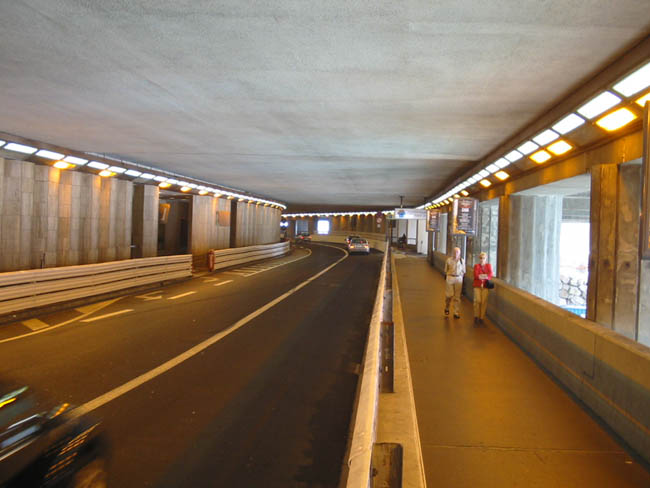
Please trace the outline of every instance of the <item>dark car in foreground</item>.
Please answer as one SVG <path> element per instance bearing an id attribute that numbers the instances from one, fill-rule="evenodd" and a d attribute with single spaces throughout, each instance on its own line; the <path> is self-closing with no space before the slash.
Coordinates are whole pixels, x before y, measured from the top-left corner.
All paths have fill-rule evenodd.
<path id="1" fill-rule="evenodd" d="M 107 486 L 105 465 L 107 453 L 107 446 L 98 422 L 87 415 L 79 415 L 67 403 L 57 404 L 36 393 L 28 386 L 0 381 L 0 488 L 50 487 L 55 488 L 103 488 Z"/>

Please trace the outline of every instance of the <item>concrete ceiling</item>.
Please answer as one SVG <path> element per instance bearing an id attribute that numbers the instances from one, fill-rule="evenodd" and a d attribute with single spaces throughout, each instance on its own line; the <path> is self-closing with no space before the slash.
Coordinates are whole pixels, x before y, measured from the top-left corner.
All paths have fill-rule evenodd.
<path id="1" fill-rule="evenodd" d="M 416 205 L 554 103 L 650 32 L 648 0 L 567 0 L 331 1 L 83 0 L 5 0 L 0 2 L 0 130 L 78 150 L 108 154 L 287 201 L 290 209 L 353 206 L 386 208 L 397 205 L 402 194 L 407 205 Z"/>

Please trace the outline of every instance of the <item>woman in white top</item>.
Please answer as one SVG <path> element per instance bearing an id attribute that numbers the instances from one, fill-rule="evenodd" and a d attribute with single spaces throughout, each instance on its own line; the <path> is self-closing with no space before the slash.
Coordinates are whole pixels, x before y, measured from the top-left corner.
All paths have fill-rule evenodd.
<path id="1" fill-rule="evenodd" d="M 449 313 L 450 303 L 453 303 L 454 311 L 454 318 L 460 318 L 459 307 L 463 281 L 463 277 L 465 273 L 465 265 L 464 261 L 460 256 L 461 252 L 460 248 L 455 247 L 452 252 L 452 256 L 447 259 L 445 266 L 446 283 L 445 304 L 444 314 L 448 317 Z"/>

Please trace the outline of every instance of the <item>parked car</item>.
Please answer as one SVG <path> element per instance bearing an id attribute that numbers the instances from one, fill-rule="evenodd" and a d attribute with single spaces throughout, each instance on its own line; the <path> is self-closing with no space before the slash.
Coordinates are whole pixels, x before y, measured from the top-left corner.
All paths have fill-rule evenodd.
<path id="1" fill-rule="evenodd" d="M 31 387 L 0 380 L 0 487 L 7 488 L 30 487 L 75 488 L 103 488 L 107 486 L 105 466 L 107 451 L 106 441 L 100 431 L 99 422 L 86 415 L 77 415 L 68 403 L 57 404 L 34 392 Z"/>
<path id="2" fill-rule="evenodd" d="M 361 253 L 370 254 L 370 248 L 369 244 L 367 240 L 362 238 L 352 238 L 348 244 L 348 251 L 350 254 L 357 253 Z"/>
<path id="3" fill-rule="evenodd" d="M 311 234 L 310 236 L 309 232 L 301 232 L 297 234 L 296 239 L 298 241 L 311 241 L 312 239 Z"/>
<path id="4" fill-rule="evenodd" d="M 350 235 L 346 237 L 346 245 L 350 245 L 349 244 L 352 239 L 361 239 L 361 237 L 357 235 Z"/>

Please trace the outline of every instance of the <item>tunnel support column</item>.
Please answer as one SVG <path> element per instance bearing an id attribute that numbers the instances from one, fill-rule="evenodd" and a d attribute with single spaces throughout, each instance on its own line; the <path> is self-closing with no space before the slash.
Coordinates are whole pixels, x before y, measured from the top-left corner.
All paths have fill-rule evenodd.
<path id="1" fill-rule="evenodd" d="M 509 253 L 505 258 L 507 261 L 507 278 L 512 285 L 525 290 L 552 303 L 558 303 L 560 278 L 559 277 L 559 262 L 560 234 L 562 215 L 562 196 L 510 195 L 510 213 L 508 245 Z"/>
<path id="2" fill-rule="evenodd" d="M 650 346 L 650 103 L 646 102 L 644 109 L 643 134 L 642 178 L 641 201 L 641 224 L 639 273 L 637 301 L 638 306 L 637 327 L 637 341 Z"/>
<path id="3" fill-rule="evenodd" d="M 157 186 L 149 185 L 135 185 L 133 193 L 132 240 L 132 258 L 154 257 L 157 255 L 158 221 L 159 189 Z"/>

